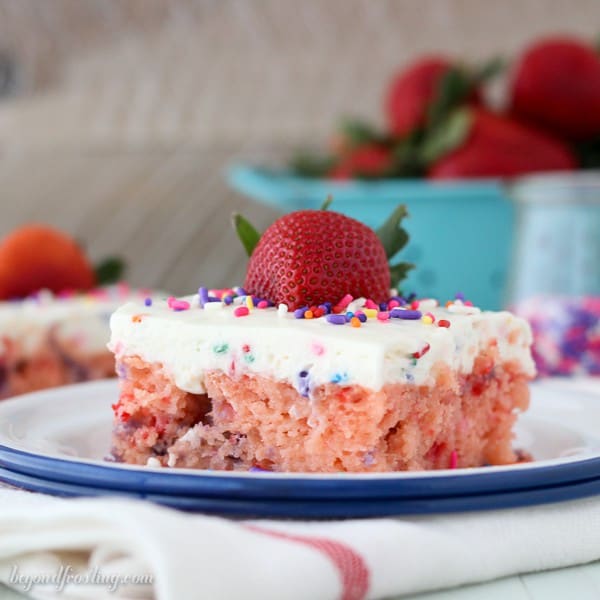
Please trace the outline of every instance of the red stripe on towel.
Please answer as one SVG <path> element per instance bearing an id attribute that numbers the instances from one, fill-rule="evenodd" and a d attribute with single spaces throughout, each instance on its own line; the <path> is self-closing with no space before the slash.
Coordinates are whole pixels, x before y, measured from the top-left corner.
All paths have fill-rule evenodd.
<path id="1" fill-rule="evenodd" d="M 246 528 L 254 532 L 285 540 L 297 542 L 313 548 L 325 554 L 334 564 L 340 575 L 342 583 L 342 591 L 341 600 L 362 600 L 366 597 L 369 586 L 370 572 L 362 556 L 346 544 L 325 538 L 296 535 L 270 530 L 253 525 L 245 525 Z"/>

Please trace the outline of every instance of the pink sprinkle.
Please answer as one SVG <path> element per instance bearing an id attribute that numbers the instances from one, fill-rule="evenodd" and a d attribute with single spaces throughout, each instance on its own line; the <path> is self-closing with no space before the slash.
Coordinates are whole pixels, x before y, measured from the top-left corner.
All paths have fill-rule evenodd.
<path id="1" fill-rule="evenodd" d="M 266 308 L 268 307 L 268 303 L 266 300 L 262 300 L 257 304 L 257 308 L 262 309 Z"/>
<path id="2" fill-rule="evenodd" d="M 418 300 L 414 300 L 411 304 L 411 309 L 416 310 L 418 309 L 420 304 Z"/>
<path id="3" fill-rule="evenodd" d="M 317 343 L 313 343 L 312 345 L 312 349 L 313 353 L 319 356 L 324 354 L 325 350 L 325 349 L 321 344 Z"/>
<path id="4" fill-rule="evenodd" d="M 473 306 L 473 302 L 468 300 L 466 301 L 464 301 L 464 305 L 467 306 Z"/>
<path id="5" fill-rule="evenodd" d="M 167 300 L 168 307 L 173 310 L 176 311 L 188 310 L 190 307 L 190 303 L 184 300 L 179 300 L 174 297 L 169 297 Z"/>
<path id="6" fill-rule="evenodd" d="M 457 468 L 458 460 L 458 456 L 456 450 L 451 451 L 450 460 L 450 467 L 451 469 L 455 469 Z"/>
<path id="7" fill-rule="evenodd" d="M 412 356 L 413 358 L 418 359 L 424 356 L 430 349 L 430 344 L 426 342 L 422 349 L 418 351 L 413 353 Z"/>
<path id="8" fill-rule="evenodd" d="M 239 317 L 241 317 L 249 315 L 250 311 L 249 310 L 246 306 L 238 306 L 238 307 L 234 309 L 234 316 Z"/>
<path id="9" fill-rule="evenodd" d="M 393 308 L 400 306 L 400 303 L 396 300 L 392 300 L 394 299 L 390 300 L 388 304 L 388 308 L 391 310 Z"/>
<path id="10" fill-rule="evenodd" d="M 379 310 L 379 306 L 372 300 L 371 299 L 367 299 L 365 303 L 365 307 L 371 309 Z"/>
<path id="11" fill-rule="evenodd" d="M 341 309 L 345 308 L 353 301 L 353 297 L 349 294 L 347 294 L 335 305 Z"/>
<path id="12" fill-rule="evenodd" d="M 381 311 L 377 313 L 377 319 L 381 321 L 384 321 L 389 320 L 390 316 L 390 313 L 386 311 Z"/>

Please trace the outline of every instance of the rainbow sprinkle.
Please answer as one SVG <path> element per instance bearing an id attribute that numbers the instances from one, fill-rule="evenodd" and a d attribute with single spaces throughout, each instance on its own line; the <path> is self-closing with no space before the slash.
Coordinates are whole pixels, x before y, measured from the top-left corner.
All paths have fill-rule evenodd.
<path id="1" fill-rule="evenodd" d="M 335 325 L 343 325 L 347 323 L 345 315 L 335 314 L 330 314 L 325 317 L 327 321 L 328 322 Z"/>
<path id="2" fill-rule="evenodd" d="M 390 314 L 391 317 L 406 320 L 417 320 L 421 319 L 422 315 L 421 311 L 401 308 L 397 308 L 392 310 Z"/>
<path id="3" fill-rule="evenodd" d="M 458 465 L 458 455 L 455 449 L 451 452 L 450 459 L 450 469 L 456 469 Z"/>
<path id="4" fill-rule="evenodd" d="M 190 309 L 190 303 L 184 300 L 180 300 L 172 296 L 167 299 L 167 304 L 170 309 L 176 311 L 182 311 Z"/>
<path id="5" fill-rule="evenodd" d="M 436 321 L 435 317 L 431 312 L 427 312 L 429 313 L 426 313 L 422 316 L 421 321 L 425 324 L 431 325 Z"/>
<path id="6" fill-rule="evenodd" d="M 422 358 L 430 349 L 430 345 L 429 343 L 425 343 L 423 347 L 419 351 L 415 352 L 412 354 L 412 358 L 417 359 Z"/>

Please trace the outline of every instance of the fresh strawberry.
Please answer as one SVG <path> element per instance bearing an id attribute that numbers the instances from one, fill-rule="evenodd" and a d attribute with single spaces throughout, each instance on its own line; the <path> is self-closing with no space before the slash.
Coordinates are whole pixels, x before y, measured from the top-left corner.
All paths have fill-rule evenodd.
<path id="1" fill-rule="evenodd" d="M 518 117 L 544 127 L 568 138 L 579 140 L 590 139 L 600 134 L 600 57 L 593 47 L 578 40 L 566 37 L 554 37 L 541 40 L 525 51 L 516 69 L 512 83 L 511 100 L 511 111 Z"/>
<path id="2" fill-rule="evenodd" d="M 471 122 L 469 131 L 464 142 L 457 148 L 437 160 L 429 170 L 428 177 L 435 179 L 478 177 L 513 176 L 534 172 L 557 170 L 571 170 L 576 168 L 576 159 L 570 148 L 564 143 L 541 131 L 524 125 L 510 118 L 475 108 L 471 113 Z"/>
<path id="3" fill-rule="evenodd" d="M 83 252 L 71 238 L 52 228 L 42 225 L 28 225 L 18 229 L 4 239 L 0 244 L 0 299 L 21 298 L 31 294 L 41 289 L 48 289 L 54 292 L 69 290 L 86 290 L 92 288 L 96 282 L 94 271 Z"/>
<path id="4" fill-rule="evenodd" d="M 261 236 L 241 215 L 234 215 L 234 225 L 250 257 L 244 287 L 249 293 L 277 304 L 285 303 L 291 311 L 306 306 L 315 306 L 328 302 L 335 303 L 347 294 L 357 297 L 367 297 L 377 302 L 383 302 L 388 298 L 393 276 L 395 286 L 412 266 L 405 263 L 390 266 L 387 261 L 408 242 L 408 235 L 401 227 L 401 221 L 407 214 L 404 206 L 399 206 L 381 228 L 376 232 L 350 217 L 323 209 L 299 211 L 284 216 L 275 221 Z"/>
<path id="5" fill-rule="evenodd" d="M 334 179 L 343 180 L 362 177 L 367 178 L 382 177 L 391 169 L 392 163 L 392 154 L 390 149 L 381 145 L 371 144 L 350 149 L 344 153 L 329 173 L 329 177 Z"/>
<path id="6" fill-rule="evenodd" d="M 459 68 L 446 58 L 439 56 L 427 56 L 412 64 L 393 78 L 384 99 L 384 109 L 389 129 L 395 135 L 402 138 L 425 126 L 434 103 L 441 101 L 453 107 L 465 102 L 476 104 L 480 104 L 480 95 L 475 78 L 468 77 L 465 71 Z M 441 89 L 444 81 L 451 71 L 454 76 L 451 89 L 445 90 Z"/>

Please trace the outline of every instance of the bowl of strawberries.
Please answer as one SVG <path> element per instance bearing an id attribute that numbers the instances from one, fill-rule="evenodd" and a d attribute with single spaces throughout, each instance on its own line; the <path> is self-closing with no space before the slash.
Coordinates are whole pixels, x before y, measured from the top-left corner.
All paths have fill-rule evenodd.
<path id="1" fill-rule="evenodd" d="M 423 56 L 395 75 L 385 90 L 382 104 L 385 126 L 379 128 L 358 120 L 345 120 L 326 152 L 303 151 L 293 156 L 284 169 L 238 163 L 228 172 L 231 185 L 242 193 L 286 212 L 320 207 L 326 197 L 333 196 L 336 209 L 377 228 L 398 201 L 407 205 L 410 218 L 407 225 L 412 238 L 402 257 L 419 265 L 411 273 L 406 285 L 422 296 L 450 297 L 462 289 L 479 305 L 494 310 L 505 305 L 515 225 L 515 209 L 509 193 L 516 179 L 530 174 L 569 173 L 586 168 L 600 168 L 600 55 L 591 44 L 571 37 L 555 36 L 535 41 L 510 67 L 507 79 L 505 108 L 492 109 L 486 98 L 487 84 L 505 66 L 497 59 L 480 68 L 471 68 L 440 55 Z"/>

